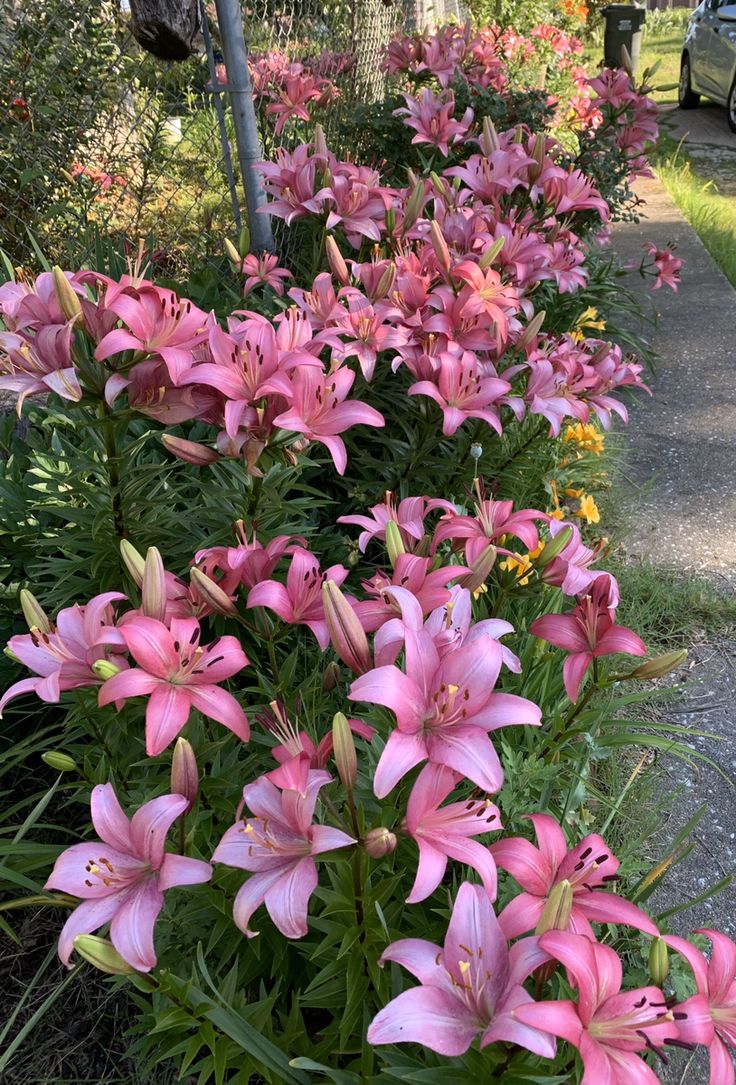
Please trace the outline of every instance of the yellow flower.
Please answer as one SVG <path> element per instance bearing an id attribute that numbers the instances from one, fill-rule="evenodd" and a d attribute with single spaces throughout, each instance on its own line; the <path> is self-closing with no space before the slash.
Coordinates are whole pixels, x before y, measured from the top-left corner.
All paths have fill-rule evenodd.
<path id="1" fill-rule="evenodd" d="M 586 337 L 586 331 L 591 331 L 595 330 L 600 331 L 605 330 L 606 326 L 606 322 L 602 320 L 598 320 L 598 311 L 593 307 L 588 307 L 578 316 L 572 329 L 569 334 L 572 339 L 576 342 L 582 342 Z"/>
<path id="2" fill-rule="evenodd" d="M 600 514 L 598 508 L 594 499 L 591 495 L 583 494 L 580 498 L 578 507 L 575 514 L 578 517 L 585 520 L 588 525 L 600 522 Z"/>
<path id="3" fill-rule="evenodd" d="M 477 600 L 481 595 L 488 592 L 488 588 L 487 584 L 483 583 L 477 588 L 472 592 L 473 598 Z"/>
<path id="4" fill-rule="evenodd" d="M 564 434 L 564 442 L 569 443 L 575 443 L 583 449 L 599 456 L 603 452 L 605 444 L 605 436 L 593 424 L 577 423 L 573 425 L 568 425 Z"/>
<path id="5" fill-rule="evenodd" d="M 529 559 L 531 555 L 524 555 L 516 553 L 500 563 L 500 568 L 509 572 L 515 571 L 517 579 L 521 585 L 527 585 L 529 578 L 529 573 L 532 567 L 532 563 Z"/>

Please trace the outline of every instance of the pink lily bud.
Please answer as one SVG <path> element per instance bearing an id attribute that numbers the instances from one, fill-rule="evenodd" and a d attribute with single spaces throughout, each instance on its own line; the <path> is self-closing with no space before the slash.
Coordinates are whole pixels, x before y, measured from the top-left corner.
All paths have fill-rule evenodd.
<path id="1" fill-rule="evenodd" d="M 396 223 L 396 214 L 395 209 L 393 207 L 386 209 L 385 216 L 385 221 L 386 231 L 388 235 L 392 235 L 395 229 Z"/>
<path id="2" fill-rule="evenodd" d="M 479 262 L 479 266 L 483 271 L 490 267 L 503 248 L 506 240 L 505 236 L 500 236 L 493 245 L 488 248 L 482 256 Z"/>
<path id="3" fill-rule="evenodd" d="M 350 285 L 350 278 L 348 268 L 333 236 L 328 234 L 325 241 L 325 251 L 329 267 L 332 273 L 339 282 L 344 286 Z"/>
<path id="4" fill-rule="evenodd" d="M 204 602 L 210 606 L 215 613 L 232 616 L 238 616 L 238 609 L 230 598 L 217 583 L 195 566 L 190 571 L 190 583 Z"/>
<path id="5" fill-rule="evenodd" d="M 482 133 L 479 142 L 484 155 L 489 156 L 500 147 L 497 131 L 490 117 L 485 116 L 483 122 Z"/>
<path id="6" fill-rule="evenodd" d="M 388 829 L 384 827 L 379 827 L 371 830 L 367 833 L 364 839 L 364 847 L 366 852 L 371 858 L 380 859 L 391 853 L 395 850 L 397 843 L 396 835 Z"/>
<path id="7" fill-rule="evenodd" d="M 478 590 L 486 581 L 496 561 L 497 549 L 490 543 L 469 566 L 470 572 L 464 575 L 458 582 L 459 586 L 472 592 Z"/>
<path id="8" fill-rule="evenodd" d="M 386 269 L 380 279 L 376 288 L 374 300 L 379 300 L 388 296 L 393 287 L 396 276 L 396 265 L 391 263 Z"/>
<path id="9" fill-rule="evenodd" d="M 533 341 L 539 333 L 546 317 L 546 312 L 540 309 L 534 316 L 527 326 L 522 334 L 517 341 L 517 346 L 522 349 Z"/>
<path id="10" fill-rule="evenodd" d="M 452 265 L 451 256 L 445 239 L 439 226 L 433 219 L 430 228 L 430 240 L 435 253 L 442 268 L 446 273 L 450 272 Z"/>
<path id="11" fill-rule="evenodd" d="M 142 595 L 141 609 L 143 614 L 158 621 L 165 621 L 167 599 L 164 564 L 160 553 L 156 547 L 150 547 L 146 553 L 141 591 Z"/>
<path id="12" fill-rule="evenodd" d="M 681 649 L 668 652 L 644 663 L 625 677 L 629 678 L 653 680 L 664 676 L 678 669 L 687 659 L 688 653 L 686 649 Z"/>
<path id="13" fill-rule="evenodd" d="M 567 930 L 573 905 L 573 891 L 571 883 L 565 879 L 554 886 L 550 892 L 535 930 L 535 935 L 540 936 L 550 930 Z"/>
<path id="14" fill-rule="evenodd" d="M 390 520 L 386 523 L 385 530 L 385 536 L 387 551 L 393 569 L 395 567 L 399 556 L 406 553 L 405 547 L 400 533 L 400 529 L 395 520 Z"/>
<path id="15" fill-rule="evenodd" d="M 363 675 L 372 669 L 373 664 L 366 634 L 354 610 L 334 580 L 328 580 L 322 586 L 322 598 L 327 626 L 333 647 L 339 658 L 356 674 Z"/>
<path id="16" fill-rule="evenodd" d="M 543 569 L 562 553 L 573 537 L 573 528 L 569 524 L 545 544 L 540 554 L 534 560 L 534 566 L 538 569 Z"/>
<path id="17" fill-rule="evenodd" d="M 326 157 L 329 153 L 326 141 L 324 130 L 321 124 L 317 123 L 314 128 L 313 147 L 315 153 Z"/>
<path id="18" fill-rule="evenodd" d="M 533 151 L 534 165 L 530 166 L 528 174 L 529 179 L 532 183 L 536 182 L 542 172 L 544 162 L 545 150 L 545 140 L 543 135 L 536 134 L 534 138 L 534 146 Z"/>
<path id="19" fill-rule="evenodd" d="M 327 665 L 323 673 L 322 686 L 323 690 L 328 692 L 334 689 L 338 686 L 340 679 L 340 668 L 336 661 L 332 660 Z"/>
<path id="20" fill-rule="evenodd" d="M 57 265 L 52 268 L 52 277 L 54 289 L 59 306 L 66 319 L 73 322 L 81 330 L 85 330 L 80 300 L 63 271 Z"/>
<path id="21" fill-rule="evenodd" d="M 91 664 L 91 669 L 100 680 L 105 681 L 120 673 L 121 668 L 106 659 L 102 659 Z"/>
<path id="22" fill-rule="evenodd" d="M 352 794 L 357 778 L 357 755 L 352 733 L 346 716 L 339 712 L 334 715 L 332 726 L 333 747 L 336 766 L 339 778 L 348 792 Z"/>
<path id="23" fill-rule="evenodd" d="M 621 44 L 621 66 L 632 79 L 634 74 L 632 59 L 628 50 L 625 45 Z"/>
<path id="24" fill-rule="evenodd" d="M 449 200 L 450 192 L 445 180 L 438 174 L 434 171 L 430 171 L 430 178 L 433 185 L 437 191 L 445 200 Z"/>
<path id="25" fill-rule="evenodd" d="M 104 938 L 88 934 L 79 934 L 74 939 L 74 948 L 81 957 L 100 971 L 110 975 L 129 975 L 135 972 L 134 968 L 126 962 L 116 950 L 111 942 Z"/>
<path id="26" fill-rule="evenodd" d="M 648 961 L 650 975 L 654 984 L 658 987 L 662 987 L 669 973 L 668 946 L 661 936 L 654 939 L 650 946 Z"/>
<path id="27" fill-rule="evenodd" d="M 163 433 L 161 439 L 166 449 L 176 457 L 184 462 L 199 466 L 208 466 L 218 461 L 221 457 L 217 452 L 199 443 Z"/>
<path id="28" fill-rule="evenodd" d="M 26 589 L 21 589 L 20 594 L 20 603 L 24 617 L 28 625 L 29 629 L 48 634 L 52 632 L 53 628 L 52 624 L 45 612 L 33 594 Z"/>
<path id="29" fill-rule="evenodd" d="M 189 741 L 180 736 L 177 740 L 173 750 L 171 768 L 171 793 L 175 795 L 181 795 L 188 800 L 188 805 L 183 814 L 188 813 L 193 807 L 199 791 L 199 773 L 194 751 Z"/>

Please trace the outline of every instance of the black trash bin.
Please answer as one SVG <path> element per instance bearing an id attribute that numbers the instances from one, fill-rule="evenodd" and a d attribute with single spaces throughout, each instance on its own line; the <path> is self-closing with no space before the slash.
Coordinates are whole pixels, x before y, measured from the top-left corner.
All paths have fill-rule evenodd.
<path id="1" fill-rule="evenodd" d="M 642 33 L 642 29 L 646 16 L 645 8 L 629 4 L 619 4 L 613 3 L 602 9 L 601 14 L 605 17 L 604 54 L 604 62 L 607 67 L 621 67 L 621 47 L 625 46 L 631 58 L 633 69 L 637 70 L 640 56 Z"/>

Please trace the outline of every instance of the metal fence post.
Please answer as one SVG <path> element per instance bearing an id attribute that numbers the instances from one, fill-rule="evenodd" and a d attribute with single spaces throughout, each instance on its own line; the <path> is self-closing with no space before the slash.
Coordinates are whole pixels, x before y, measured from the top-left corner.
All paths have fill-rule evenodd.
<path id="1" fill-rule="evenodd" d="M 251 82 L 249 75 L 239 0 L 216 0 L 216 8 L 230 95 L 237 149 L 247 208 L 252 250 L 258 252 L 275 250 L 269 215 L 257 214 L 257 209 L 267 203 L 260 173 L 252 167 L 262 157 Z"/>

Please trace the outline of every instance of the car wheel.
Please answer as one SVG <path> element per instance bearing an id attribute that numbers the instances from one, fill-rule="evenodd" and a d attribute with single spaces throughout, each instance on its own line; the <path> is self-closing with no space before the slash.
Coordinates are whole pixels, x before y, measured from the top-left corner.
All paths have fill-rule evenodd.
<path id="1" fill-rule="evenodd" d="M 691 83 L 691 75 L 690 58 L 686 53 L 682 58 L 678 92 L 679 107 L 684 110 L 696 108 L 699 104 L 700 100 L 700 95 L 692 91 Z"/>
<path id="2" fill-rule="evenodd" d="M 736 132 L 736 77 L 735 75 L 729 94 L 727 106 L 727 115 L 729 126 L 733 132 Z"/>

